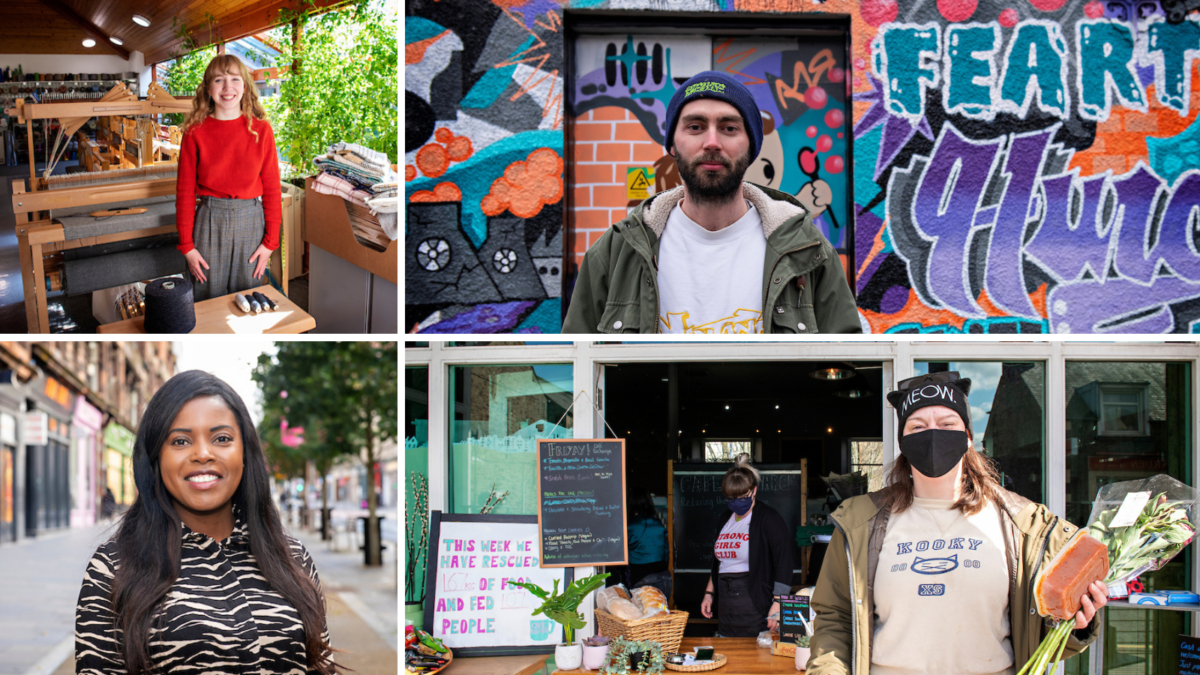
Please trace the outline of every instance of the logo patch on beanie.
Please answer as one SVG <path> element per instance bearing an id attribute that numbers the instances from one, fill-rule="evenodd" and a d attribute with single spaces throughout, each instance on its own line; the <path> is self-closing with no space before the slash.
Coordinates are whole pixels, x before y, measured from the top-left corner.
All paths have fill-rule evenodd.
<path id="1" fill-rule="evenodd" d="M 726 86 L 723 82 L 699 82 L 688 86 L 685 92 L 685 98 L 699 92 L 711 91 L 717 93 L 724 94 Z"/>

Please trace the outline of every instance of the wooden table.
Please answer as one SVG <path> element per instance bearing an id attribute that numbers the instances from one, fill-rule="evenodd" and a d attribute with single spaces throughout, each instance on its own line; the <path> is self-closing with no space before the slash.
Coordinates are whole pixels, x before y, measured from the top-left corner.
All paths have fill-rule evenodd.
<path id="1" fill-rule="evenodd" d="M 277 310 L 254 314 L 246 314 L 237 308 L 233 294 L 200 302 L 195 305 L 196 325 L 191 334 L 283 334 L 300 333 L 315 328 L 315 319 L 273 287 L 266 285 L 253 290 L 264 294 L 278 305 Z M 144 317 L 137 317 L 119 322 L 98 326 L 97 333 L 122 333 L 145 334 Z"/>
<path id="2" fill-rule="evenodd" d="M 551 657 L 545 655 L 527 655 L 523 656 L 463 657 L 455 657 L 449 667 L 438 675 L 543 675 L 546 660 Z"/>
<path id="3" fill-rule="evenodd" d="M 713 646 L 717 654 L 723 654 L 727 660 L 723 667 L 705 672 L 720 675 L 792 675 L 796 673 L 794 657 L 772 656 L 770 649 L 758 648 L 756 638 L 690 638 L 684 637 L 679 649 L 681 653 L 690 652 L 695 646 Z M 596 671 L 581 670 L 554 670 L 555 674 L 572 674 L 595 673 Z M 663 670 L 664 675 L 668 675 L 679 671 Z"/>

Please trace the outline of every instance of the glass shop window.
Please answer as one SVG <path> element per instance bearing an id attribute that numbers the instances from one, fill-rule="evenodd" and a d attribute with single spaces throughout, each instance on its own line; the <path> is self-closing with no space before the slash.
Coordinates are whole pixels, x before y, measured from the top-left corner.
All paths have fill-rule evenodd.
<path id="1" fill-rule="evenodd" d="M 424 598 L 426 548 L 420 546 L 422 523 L 428 511 L 428 367 L 405 367 L 405 386 L 404 477 L 406 523 L 412 521 L 412 535 L 406 527 L 406 537 L 411 537 L 406 546 L 407 564 L 406 568 L 405 603 L 418 603 Z"/>
<path id="2" fill-rule="evenodd" d="M 1190 364 L 1166 362 L 1067 362 L 1065 369 L 1066 391 L 1066 519 L 1081 526 L 1087 523 L 1097 491 L 1107 484 L 1148 477 L 1163 473 L 1190 484 L 1195 459 L 1191 436 L 1192 412 Z M 1104 610 L 1103 674 L 1179 674 L 1180 634 L 1191 635 L 1192 612 L 1136 609 L 1111 605 Z M 1142 574 L 1140 580 L 1148 590 L 1194 589 L 1191 546 L 1161 570 Z M 1066 662 L 1066 673 L 1073 675 L 1089 672 L 1087 652 Z"/>
<path id="3" fill-rule="evenodd" d="M 499 514 L 536 514 L 536 441 L 541 438 L 572 438 L 575 409 L 571 408 L 573 380 L 572 366 L 568 364 L 452 366 L 450 370 L 450 445 L 449 462 L 450 484 L 448 512 L 478 514 L 483 511 Z"/>
<path id="4" fill-rule="evenodd" d="M 883 466 L 883 444 L 881 439 L 851 439 L 850 443 L 851 461 L 851 472 L 860 472 L 868 478 L 868 491 L 874 491 L 882 489 L 885 483 L 885 478 Z"/>
<path id="5" fill-rule="evenodd" d="M 710 440 L 706 439 L 704 444 L 705 456 L 705 462 L 722 463 L 732 463 L 743 453 L 750 455 L 753 462 L 753 440 Z"/>
<path id="6" fill-rule="evenodd" d="M 1004 488 L 1039 503 L 1045 503 L 1046 493 L 1044 483 L 1045 425 L 1045 364 L 1041 362 L 930 362 L 915 363 L 916 374 L 944 371 L 958 371 L 962 377 L 971 379 L 972 383 L 968 397 L 975 449 L 997 462 Z"/>

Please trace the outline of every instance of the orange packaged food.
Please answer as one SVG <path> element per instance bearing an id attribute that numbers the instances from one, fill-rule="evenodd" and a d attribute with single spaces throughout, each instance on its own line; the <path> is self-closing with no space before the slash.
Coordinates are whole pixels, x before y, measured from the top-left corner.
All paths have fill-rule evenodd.
<path id="1" fill-rule="evenodd" d="M 1035 582 L 1035 600 L 1038 614 L 1065 620 L 1071 617 L 1081 608 L 1080 600 L 1092 582 L 1105 579 L 1109 571 L 1108 552 L 1106 545 L 1086 533 L 1082 533 L 1073 539 L 1046 564 Z"/>

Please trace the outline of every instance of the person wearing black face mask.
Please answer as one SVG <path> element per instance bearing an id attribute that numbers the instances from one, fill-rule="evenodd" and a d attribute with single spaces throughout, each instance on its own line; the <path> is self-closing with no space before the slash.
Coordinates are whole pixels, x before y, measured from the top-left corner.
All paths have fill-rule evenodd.
<path id="1" fill-rule="evenodd" d="M 831 516 L 836 526 L 811 603 L 817 613 L 806 675 L 945 673 L 960 675 L 1009 675 L 1029 660 L 1048 628 L 1032 608 L 1036 572 L 1080 531 L 1057 517 L 1044 506 L 1002 489 L 994 463 L 973 449 L 968 396 L 971 382 L 955 372 L 942 372 L 903 380 L 887 397 L 898 413 L 900 455 L 894 460 L 885 489 L 847 500 Z M 1097 612 L 1107 601 L 1105 584 L 1095 581 L 1084 595 L 1063 659 L 1081 653 L 1101 629 Z"/>
<path id="2" fill-rule="evenodd" d="M 710 619 L 715 613 L 718 619 L 718 635 L 722 637 L 756 637 L 760 632 L 778 627 L 779 606 L 773 596 L 790 593 L 792 574 L 791 540 L 782 516 L 769 505 L 756 501 L 759 475 L 743 455 L 723 477 L 721 488 L 729 509 L 720 517 L 715 539 L 712 570 L 701 606 L 701 614 Z"/>

